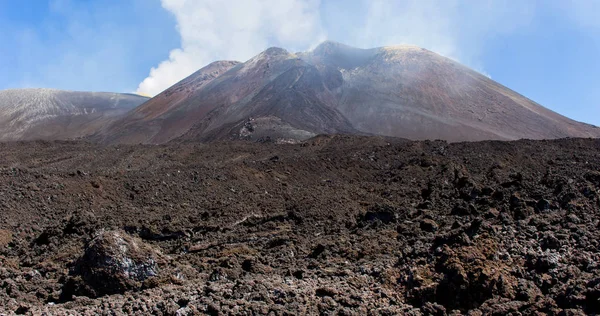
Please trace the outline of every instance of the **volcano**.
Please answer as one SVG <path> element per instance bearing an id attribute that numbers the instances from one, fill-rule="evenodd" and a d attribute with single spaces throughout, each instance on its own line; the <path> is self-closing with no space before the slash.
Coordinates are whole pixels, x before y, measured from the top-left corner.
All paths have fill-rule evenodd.
<path id="1" fill-rule="evenodd" d="M 148 98 L 131 94 L 65 91 L 49 89 L 14 89 L 0 91 L 0 141 L 37 140 L 64 140 L 85 137 L 97 133 L 103 128 L 109 125 L 112 121 L 148 100 Z"/>
<path id="2" fill-rule="evenodd" d="M 454 141 L 545 139 L 572 137 L 600 137 L 600 128 L 572 120 L 546 108 L 479 73 L 454 61 L 422 48 L 407 45 L 360 49 L 333 42 L 324 42 L 312 51 L 292 53 L 280 48 L 270 48 L 245 62 L 221 61 L 210 64 L 153 98 L 96 135 L 100 140 L 111 143 L 162 143 L 174 140 L 194 140 L 207 141 L 233 139 L 292 141 L 303 140 L 319 134 L 349 134 L 390 136 L 416 140 L 435 139 Z"/>

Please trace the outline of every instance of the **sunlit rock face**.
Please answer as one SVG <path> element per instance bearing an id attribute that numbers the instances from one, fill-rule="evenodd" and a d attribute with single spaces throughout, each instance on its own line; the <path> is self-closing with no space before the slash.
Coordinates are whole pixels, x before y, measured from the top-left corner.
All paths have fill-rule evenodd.
<path id="1" fill-rule="evenodd" d="M 441 139 L 450 141 L 511 140 L 523 138 L 540 139 L 570 137 L 600 137 L 600 128 L 577 122 L 555 113 L 486 77 L 452 60 L 415 46 L 403 45 L 366 49 L 360 49 L 333 42 L 324 42 L 312 51 L 292 53 L 280 48 L 270 48 L 245 62 L 221 61 L 210 64 L 157 96 L 97 135 L 99 140 L 111 143 L 162 143 L 173 140 L 195 140 L 208 141 L 229 139 L 270 140 L 285 142 L 303 140 L 318 134 L 331 134 L 335 133 L 391 136 L 412 139 Z"/>

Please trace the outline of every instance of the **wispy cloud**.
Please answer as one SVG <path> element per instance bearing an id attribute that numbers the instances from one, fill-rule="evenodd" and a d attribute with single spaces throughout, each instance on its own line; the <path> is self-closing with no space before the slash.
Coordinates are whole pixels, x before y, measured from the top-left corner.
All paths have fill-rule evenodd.
<path id="1" fill-rule="evenodd" d="M 418 45 L 455 59 L 486 74 L 482 59 L 488 43 L 506 34 L 527 31 L 528 26 L 540 11 L 546 11 L 546 15 L 559 16 L 580 29 L 600 30 L 600 2 L 595 0 L 483 0 L 477 1 L 455 0 L 161 0 L 107 0 L 100 2 L 85 2 L 73 0 L 49 0 L 49 14 L 34 25 L 11 25 L 0 12 L 0 39 L 5 45 L 0 48 L 0 54 L 7 57 L 0 60 L 0 66 L 14 74 L 10 79 L 0 79 L 1 87 L 42 86 L 69 89 L 136 91 L 153 96 L 212 61 L 227 59 L 244 61 L 270 46 L 278 46 L 294 51 L 307 50 L 326 38 L 359 47 L 372 47 L 405 43 Z"/>
<path id="2" fill-rule="evenodd" d="M 177 21 L 177 28 L 181 37 L 182 46 L 171 51 L 168 59 L 151 69 L 149 76 L 140 84 L 137 92 L 149 95 L 155 95 L 205 65 L 216 60 L 246 60 L 269 46 L 279 46 L 291 49 L 304 49 L 326 38 L 320 23 L 319 0 L 280 0 L 276 1 L 256 0 L 162 0 L 163 7 L 174 15 Z"/>
<path id="3" fill-rule="evenodd" d="M 348 41 L 357 45 L 368 47 L 399 44 L 411 44 L 426 48 L 459 61 L 479 70 L 483 71 L 481 63 L 481 55 L 485 47 L 486 41 L 499 35 L 515 31 L 527 25 L 534 17 L 536 3 L 531 1 L 493 0 L 470 1 L 450 0 L 364 0 L 366 9 L 357 35 L 354 39 L 350 37 Z"/>
<path id="4" fill-rule="evenodd" d="M 371 47 L 406 43 L 418 45 L 463 62 L 483 72 L 479 59 L 485 38 L 505 32 L 511 32 L 529 22 L 535 9 L 535 2 L 530 1 L 494 0 L 471 1 L 449 0 L 365 0 L 348 1 L 332 0 L 321 2 L 317 0 L 232 0 L 228 1 L 208 0 L 162 0 L 162 6 L 176 17 L 182 44 L 180 48 L 171 51 L 169 58 L 150 70 L 149 76 L 139 85 L 138 92 L 151 95 L 156 94 L 205 65 L 215 60 L 226 59 L 245 60 L 269 46 L 279 46 L 293 50 L 304 50 L 328 37 L 358 47 Z"/>

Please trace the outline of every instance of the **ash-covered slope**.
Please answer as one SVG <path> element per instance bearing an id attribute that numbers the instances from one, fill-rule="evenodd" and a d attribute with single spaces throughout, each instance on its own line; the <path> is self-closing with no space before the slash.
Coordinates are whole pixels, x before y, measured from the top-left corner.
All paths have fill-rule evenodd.
<path id="1" fill-rule="evenodd" d="M 214 107 L 203 120 L 193 126 L 181 139 L 190 140 L 200 139 L 205 141 L 242 138 L 259 140 L 267 137 L 281 141 L 291 141 L 305 139 L 324 133 L 359 133 L 335 107 L 335 96 L 328 87 L 328 77 L 323 75 L 315 66 L 280 48 L 270 48 L 242 65 L 232 70 L 221 78 L 216 86 L 216 97 L 220 106 Z M 230 93 L 224 98 L 218 94 L 222 91 Z M 207 91 L 207 95 L 212 95 L 214 91 Z M 212 107 L 209 102 L 203 107 Z"/>
<path id="2" fill-rule="evenodd" d="M 277 48 L 270 48 L 244 63 L 224 61 L 214 63 L 202 69 L 159 95 L 137 109 L 130 115 L 112 125 L 108 130 L 100 134 L 98 138 L 107 142 L 124 143 L 161 143 L 178 138 L 208 141 L 220 139 L 227 139 L 269 137 L 292 140 L 309 138 L 320 133 L 357 133 L 346 119 L 333 107 L 334 97 L 326 86 L 325 77 L 312 65 L 283 49 Z M 187 92 L 175 100 L 168 98 L 183 89 Z M 184 88 L 187 82 L 197 82 L 200 76 L 202 84 Z"/>
<path id="3" fill-rule="evenodd" d="M 332 42 L 326 42 L 309 52 L 293 54 L 279 48 L 270 48 L 244 63 L 228 62 L 213 63 L 148 102 L 129 115 L 98 135 L 103 141 L 121 143 L 161 143 L 173 140 L 263 139 L 268 138 L 284 141 L 300 140 L 324 133 L 371 134 L 416 139 L 442 139 L 452 141 L 499 139 L 504 140 L 525 138 L 536 139 L 571 137 L 600 137 L 600 128 L 577 122 L 555 113 L 480 74 L 449 59 L 415 46 L 398 46 L 369 49 L 359 49 Z"/>
<path id="4" fill-rule="evenodd" d="M 98 92 L 79 92 L 48 89 L 12 89 L 0 91 L 0 141 L 33 140 L 57 140 L 78 138 L 87 136 L 96 133 L 116 119 L 137 106 L 148 100 L 148 98 L 136 95 Z"/>
<path id="5" fill-rule="evenodd" d="M 181 135 L 200 119 L 205 113 L 196 113 L 193 105 L 198 102 L 199 96 L 205 86 L 239 63 L 235 61 L 217 61 L 203 68 L 171 87 L 137 108 L 116 122 L 105 132 L 101 133 L 98 138 L 108 142 L 129 143 L 161 143 Z"/>
<path id="6" fill-rule="evenodd" d="M 419 47 L 405 45 L 363 50 L 331 42 L 325 42 L 313 51 L 301 55 L 304 60 L 316 65 L 326 73 L 342 77 L 340 86 L 336 91 L 337 108 L 359 131 L 390 136 L 398 136 L 414 139 L 443 139 L 452 141 L 498 139 L 518 139 L 523 138 L 540 139 L 570 137 L 600 137 L 600 129 L 590 125 L 577 122 L 551 111 L 498 83 L 456 62 Z"/>

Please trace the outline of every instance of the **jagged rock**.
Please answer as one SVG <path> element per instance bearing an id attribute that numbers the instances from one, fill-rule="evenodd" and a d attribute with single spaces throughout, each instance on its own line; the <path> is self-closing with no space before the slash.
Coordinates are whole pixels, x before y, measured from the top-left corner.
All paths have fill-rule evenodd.
<path id="1" fill-rule="evenodd" d="M 395 211 L 392 207 L 385 205 L 378 205 L 373 207 L 368 211 L 364 214 L 359 216 L 358 221 L 359 226 L 368 226 L 371 224 L 375 224 L 379 223 L 384 224 L 397 223 L 397 217 Z"/>
<path id="2" fill-rule="evenodd" d="M 556 268 L 559 264 L 560 256 L 556 253 L 547 253 L 543 255 L 538 257 L 536 263 L 535 262 L 535 267 L 538 272 L 546 272 L 551 269 Z"/>
<path id="3" fill-rule="evenodd" d="M 241 265 L 242 270 L 252 273 L 263 273 L 268 272 L 271 270 L 269 268 L 256 260 L 256 258 L 248 258 L 243 261 Z"/>
<path id="4" fill-rule="evenodd" d="M 585 294 L 586 296 L 586 312 L 592 314 L 596 314 L 600 313 L 600 278 L 596 278 L 587 284 L 588 287 Z"/>
<path id="5" fill-rule="evenodd" d="M 561 246 L 561 242 L 555 235 L 551 234 L 547 234 L 541 241 L 540 244 L 543 250 L 550 249 L 558 250 Z"/>
<path id="6" fill-rule="evenodd" d="M 434 221 L 430 219 L 423 219 L 420 223 L 420 228 L 424 231 L 430 232 L 434 232 L 438 230 L 438 224 Z"/>
<path id="7" fill-rule="evenodd" d="M 158 276 L 160 271 L 159 264 L 164 258 L 160 252 L 137 238 L 132 237 L 123 232 L 117 231 L 105 231 L 98 234 L 86 247 L 84 254 L 76 263 L 73 274 L 80 277 L 84 284 L 89 288 L 91 296 L 99 296 L 107 294 L 122 293 L 126 291 L 141 289 L 144 281 Z"/>
<path id="8" fill-rule="evenodd" d="M 67 222 L 63 231 L 66 234 L 73 234 L 82 235 L 92 233 L 95 229 L 97 227 L 98 221 L 94 213 L 87 211 L 77 211 L 67 219 Z"/>
<path id="9" fill-rule="evenodd" d="M 537 202 L 536 207 L 536 208 L 539 212 L 543 212 L 549 210 L 551 205 L 550 201 L 549 201 L 545 199 L 541 199 Z"/>
<path id="10" fill-rule="evenodd" d="M 0 230 L 0 248 L 7 246 L 12 240 L 12 232 L 11 232 L 7 230 Z"/>
<path id="11" fill-rule="evenodd" d="M 516 288 L 516 299 L 522 301 L 532 302 L 538 297 L 542 295 L 541 291 L 536 286 L 533 282 L 528 280 L 520 279 Z"/>
<path id="12" fill-rule="evenodd" d="M 321 297 L 326 297 L 326 296 L 330 297 L 334 297 L 338 294 L 336 290 L 332 288 L 317 288 L 315 292 L 316 296 Z"/>

